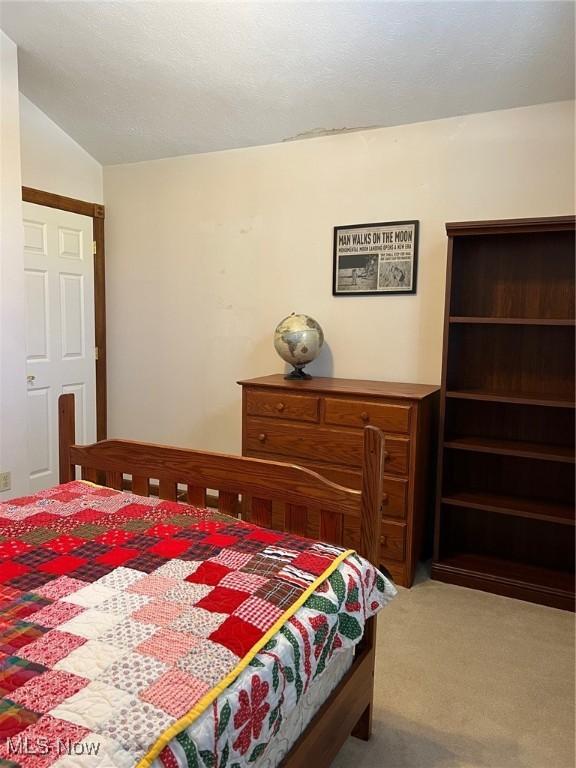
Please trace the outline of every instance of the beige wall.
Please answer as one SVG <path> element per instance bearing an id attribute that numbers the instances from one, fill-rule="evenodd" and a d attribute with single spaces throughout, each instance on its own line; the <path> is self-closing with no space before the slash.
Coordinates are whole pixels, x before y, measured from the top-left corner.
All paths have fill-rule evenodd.
<path id="1" fill-rule="evenodd" d="M 104 168 L 107 229 L 110 434 L 229 451 L 240 448 L 240 395 L 236 379 L 282 371 L 282 364 L 272 348 L 272 331 L 279 320 L 292 311 L 309 313 L 323 325 L 328 345 L 311 369 L 319 374 L 430 383 L 440 380 L 446 244 L 444 222 L 454 220 L 557 215 L 574 212 L 574 103 L 558 103 L 269 146 Z M 402 219 L 421 220 L 417 296 L 332 298 L 332 226 Z"/>
<path id="2" fill-rule="evenodd" d="M 17 53 L 16 45 L 0 30 L 0 162 L 1 174 L 0 197 L 0 448 L 0 471 L 12 473 L 12 489 L 0 494 L 0 502 L 28 491 L 26 465 L 26 385 L 24 323 L 24 279 L 20 160 Z"/>
<path id="3" fill-rule="evenodd" d="M 103 199 L 103 189 L 102 166 L 35 105 L 20 93 L 20 116 L 22 183 L 27 186 L 53 193 L 88 201 L 101 203 Z"/>

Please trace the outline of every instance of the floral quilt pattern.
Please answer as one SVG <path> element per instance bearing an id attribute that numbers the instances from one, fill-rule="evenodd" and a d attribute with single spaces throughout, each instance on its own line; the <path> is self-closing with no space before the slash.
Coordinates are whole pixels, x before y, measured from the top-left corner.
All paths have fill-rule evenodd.
<path id="1" fill-rule="evenodd" d="M 283 718 L 338 649 L 360 638 L 366 617 L 376 612 L 386 600 L 387 584 L 372 566 L 334 546 L 262 529 L 206 509 L 129 494 L 74 481 L 0 506 L 0 766 L 14 768 L 130 767 L 187 765 L 202 768 L 233 768 L 257 762 Z M 210 722 L 213 741 L 192 737 L 190 728 Z"/>
<path id="2" fill-rule="evenodd" d="M 256 656 L 249 666 L 200 718 L 170 742 L 153 764 L 155 768 L 257 768 L 287 716 L 298 705 L 310 686 L 322 673 L 334 654 L 354 646 L 362 636 L 366 620 L 387 605 L 396 593 L 394 586 L 365 560 L 357 555 L 350 555 L 315 591 L 304 604 Z"/>

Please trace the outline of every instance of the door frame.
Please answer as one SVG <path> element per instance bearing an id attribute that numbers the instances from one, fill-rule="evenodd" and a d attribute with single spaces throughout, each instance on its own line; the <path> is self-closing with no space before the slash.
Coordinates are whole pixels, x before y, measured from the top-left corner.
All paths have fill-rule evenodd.
<path id="1" fill-rule="evenodd" d="M 105 252 L 104 231 L 105 209 L 104 205 L 63 196 L 23 186 L 22 191 L 22 201 L 84 215 L 92 218 L 94 265 L 95 344 L 96 350 L 95 368 L 96 400 L 96 421 L 97 441 L 107 439 L 107 373 L 106 328 L 105 277 Z"/>

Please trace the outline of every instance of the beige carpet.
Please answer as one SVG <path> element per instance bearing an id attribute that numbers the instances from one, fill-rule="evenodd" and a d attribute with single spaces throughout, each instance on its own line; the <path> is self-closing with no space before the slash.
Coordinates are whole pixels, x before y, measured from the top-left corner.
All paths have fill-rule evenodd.
<path id="1" fill-rule="evenodd" d="M 369 743 L 348 739 L 332 768 L 574 768 L 574 616 L 569 613 L 420 578 L 420 582 L 410 590 L 403 590 L 379 618 L 374 733 Z"/>

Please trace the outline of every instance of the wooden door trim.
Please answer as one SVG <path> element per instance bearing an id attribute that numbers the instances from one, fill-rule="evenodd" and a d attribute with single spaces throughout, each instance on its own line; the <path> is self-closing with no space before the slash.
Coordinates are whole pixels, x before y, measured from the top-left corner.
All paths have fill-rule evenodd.
<path id="1" fill-rule="evenodd" d="M 104 231 L 105 209 L 103 204 L 93 203 L 23 186 L 22 191 L 22 201 L 92 217 L 92 223 L 93 239 L 96 244 L 96 252 L 94 256 L 94 293 L 95 315 L 95 345 L 98 350 L 98 358 L 95 362 L 96 372 L 96 415 L 97 437 L 98 442 L 107 438 L 107 374 L 106 329 L 105 274 L 105 252 Z"/>

